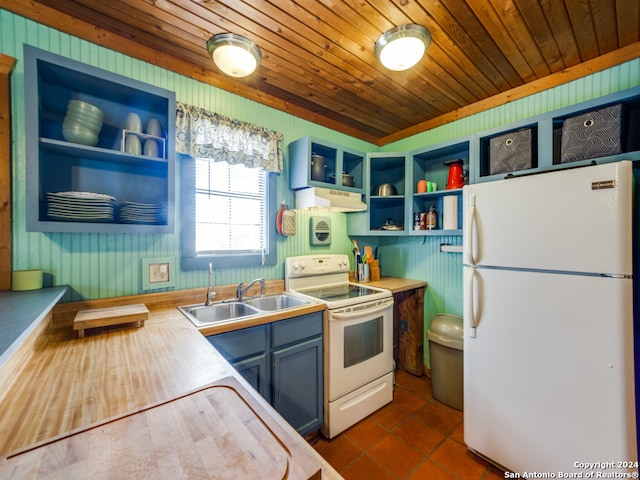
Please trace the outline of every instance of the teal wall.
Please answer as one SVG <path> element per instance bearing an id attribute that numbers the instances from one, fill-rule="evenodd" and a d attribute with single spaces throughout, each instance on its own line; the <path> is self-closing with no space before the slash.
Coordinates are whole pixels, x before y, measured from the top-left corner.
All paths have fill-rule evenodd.
<path id="1" fill-rule="evenodd" d="M 71 290 L 64 301 L 135 294 L 141 292 L 141 259 L 171 256 L 180 257 L 180 220 L 178 215 L 175 235 L 149 234 L 72 234 L 25 232 L 25 140 L 23 47 L 24 43 L 126 76 L 175 91 L 176 100 L 284 133 L 284 145 L 302 136 L 311 135 L 359 150 L 370 151 L 378 147 L 210 86 L 68 35 L 0 9 L 0 53 L 17 58 L 17 63 L 11 78 L 12 100 L 12 164 L 13 206 L 12 217 L 13 269 L 43 269 L 51 275 L 52 283 L 70 285 Z M 278 237 L 278 258 L 315 252 L 350 253 L 350 243 L 346 233 L 346 215 L 338 213 L 321 213 L 332 218 L 334 236 L 330 247 L 309 247 L 309 212 L 299 211 L 297 235 L 293 237 Z M 259 277 L 278 279 L 285 275 L 282 260 L 275 267 L 257 268 L 219 269 L 215 271 L 215 284 L 233 284 Z M 177 272 L 176 290 L 206 286 L 206 272 L 191 272 Z M 278 179 L 278 205 L 283 201 L 294 207 L 294 194 L 288 187 L 288 159 L 285 152 L 285 171 Z M 179 181 L 175 190 L 179 193 Z"/>
<path id="2" fill-rule="evenodd" d="M 640 85 L 640 60 L 636 60 L 477 114 L 394 143 L 381 148 L 182 76 L 76 38 L 0 9 L 0 52 L 18 59 L 12 78 L 13 178 L 13 269 L 41 268 L 52 275 L 54 284 L 68 284 L 72 289 L 64 301 L 141 293 L 141 258 L 172 256 L 180 257 L 180 222 L 178 217 L 175 235 L 145 234 L 72 234 L 25 232 L 25 146 L 23 47 L 24 43 L 126 76 L 175 91 L 177 100 L 282 132 L 285 145 L 301 136 L 310 135 L 363 151 L 408 151 L 487 129 L 625 89 Z M 425 331 L 437 312 L 461 313 L 461 254 L 439 252 L 440 243 L 461 244 L 461 237 L 446 237 L 366 239 L 370 243 L 379 246 L 383 274 L 425 280 L 428 284 L 425 306 Z M 308 212 L 298 211 L 298 235 L 278 238 L 278 258 L 315 252 L 350 253 L 350 243 L 345 233 L 349 214 L 328 213 L 333 223 L 334 238 L 331 247 L 308 247 Z M 237 283 L 261 276 L 270 279 L 282 278 L 285 272 L 281 261 L 275 267 L 261 268 L 223 269 L 215 272 L 215 282 L 220 285 Z M 176 289 L 200 288 L 206 284 L 206 272 L 177 272 Z M 285 149 L 285 171 L 278 179 L 278 200 L 294 205 L 293 193 L 288 189 L 288 160 Z M 428 364 L 428 348 L 424 357 Z"/>

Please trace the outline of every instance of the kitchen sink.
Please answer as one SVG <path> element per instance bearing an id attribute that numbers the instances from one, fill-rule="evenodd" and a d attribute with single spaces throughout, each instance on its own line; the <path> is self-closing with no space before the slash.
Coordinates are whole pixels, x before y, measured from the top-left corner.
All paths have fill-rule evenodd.
<path id="1" fill-rule="evenodd" d="M 246 304 L 264 311 L 276 311 L 301 306 L 309 303 L 308 301 L 285 294 L 277 294 L 275 295 L 271 295 L 252 298 L 244 301 Z"/>
<path id="2" fill-rule="evenodd" d="M 184 314 L 198 327 L 231 321 L 238 319 L 255 315 L 261 313 L 259 310 L 242 302 L 221 302 L 207 306 L 203 305 L 199 305 L 183 307 L 177 307 Z"/>
<path id="3" fill-rule="evenodd" d="M 179 307 L 178 308 L 195 326 L 200 327 L 239 320 L 258 315 L 262 315 L 305 305 L 311 302 L 285 294 L 270 295 L 250 298 L 241 301 L 225 300 L 214 303 L 208 306 L 201 304 Z"/>

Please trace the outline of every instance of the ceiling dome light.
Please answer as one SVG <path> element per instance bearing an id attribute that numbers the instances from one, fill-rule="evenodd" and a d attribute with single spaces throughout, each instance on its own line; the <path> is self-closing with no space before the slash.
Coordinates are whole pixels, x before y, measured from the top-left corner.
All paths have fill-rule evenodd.
<path id="1" fill-rule="evenodd" d="M 431 40 L 431 36 L 429 32 L 425 27 L 415 24 L 408 24 L 395 27 L 382 35 L 375 44 L 375 55 L 387 69 L 396 71 L 400 71 L 408 69 L 414 66 L 422 57 Z"/>
<path id="2" fill-rule="evenodd" d="M 230 33 L 222 33 L 211 37 L 207 42 L 207 49 L 217 67 L 224 73 L 233 77 L 244 77 L 249 75 L 255 71 L 261 60 L 261 54 L 259 49 L 254 42 L 242 36 Z"/>

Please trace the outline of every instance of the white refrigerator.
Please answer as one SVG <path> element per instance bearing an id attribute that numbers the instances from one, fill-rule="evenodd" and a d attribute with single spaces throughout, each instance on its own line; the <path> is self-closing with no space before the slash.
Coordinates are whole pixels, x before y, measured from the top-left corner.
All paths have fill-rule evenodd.
<path id="1" fill-rule="evenodd" d="M 464 280 L 464 439 L 468 448 L 509 472 L 554 474 L 559 479 L 562 473 L 583 473 L 601 471 L 605 473 L 637 471 L 637 465 L 616 462 L 637 462 L 634 380 L 632 261 L 632 163 L 624 161 L 602 165 L 576 168 L 465 186 L 463 190 L 464 233 L 463 246 Z"/>

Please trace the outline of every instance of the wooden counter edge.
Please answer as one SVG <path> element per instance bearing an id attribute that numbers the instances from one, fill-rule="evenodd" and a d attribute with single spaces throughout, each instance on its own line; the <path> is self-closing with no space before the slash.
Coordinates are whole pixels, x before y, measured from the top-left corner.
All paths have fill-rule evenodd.
<path id="1" fill-rule="evenodd" d="M 427 282 L 423 280 L 408 279 L 392 277 L 382 277 L 379 281 L 363 283 L 360 285 L 369 286 L 390 290 L 393 294 L 427 286 Z"/>

